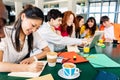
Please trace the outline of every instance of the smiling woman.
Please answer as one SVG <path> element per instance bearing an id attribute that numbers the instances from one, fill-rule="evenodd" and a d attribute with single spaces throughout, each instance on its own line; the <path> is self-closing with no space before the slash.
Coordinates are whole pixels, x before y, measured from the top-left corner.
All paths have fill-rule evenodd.
<path id="1" fill-rule="evenodd" d="M 31 5 L 31 6 L 24 8 L 24 9 L 19 15 L 17 20 L 14 25 L 14 27 L 10 28 L 6 27 L 4 28 L 5 34 L 6 37 L 1 40 L 0 45 L 0 72 L 4 72 L 19 71 L 31 71 L 36 72 L 41 70 L 43 65 L 44 64 L 40 63 L 35 62 L 34 57 L 34 56 L 38 59 L 40 59 L 46 56 L 46 53 L 50 51 L 47 45 L 49 44 L 42 39 L 41 39 L 39 35 L 36 31 L 40 26 L 41 25 L 42 25 L 44 18 L 43 12 L 38 8 Z M 30 55 L 30 53 L 35 53 L 34 50 L 35 49 L 39 50 L 37 51 L 38 53 L 33 56 L 29 57 L 25 59 L 24 59 L 25 57 Z M 16 64 L 16 63 L 20 63 L 21 64 Z M 16 69 L 13 68 L 15 67 Z M 20 68 L 23 67 L 25 68 Z"/>

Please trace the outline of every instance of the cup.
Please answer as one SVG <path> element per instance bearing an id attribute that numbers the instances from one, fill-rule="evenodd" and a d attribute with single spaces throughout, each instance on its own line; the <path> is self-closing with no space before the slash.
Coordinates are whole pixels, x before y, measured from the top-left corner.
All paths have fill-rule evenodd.
<path id="1" fill-rule="evenodd" d="M 95 48 L 96 52 L 99 53 L 104 53 L 105 51 L 106 46 L 105 43 L 97 42 L 96 41 Z"/>
<path id="2" fill-rule="evenodd" d="M 98 45 L 95 45 L 96 52 L 99 53 L 103 53 L 105 49 L 105 48 L 102 47 Z"/>
<path id="3" fill-rule="evenodd" d="M 62 66 L 63 71 L 63 75 L 67 77 L 70 77 L 78 73 L 79 73 L 79 69 L 75 67 L 77 66 L 76 65 L 72 63 L 64 63 Z"/>
<path id="4" fill-rule="evenodd" d="M 56 64 L 57 57 L 57 53 L 55 52 L 48 52 L 47 55 L 47 60 L 48 64 L 50 67 L 54 67 Z"/>
<path id="5" fill-rule="evenodd" d="M 117 44 L 118 42 L 118 40 L 113 40 L 113 44 Z"/>
<path id="6" fill-rule="evenodd" d="M 90 48 L 89 45 L 85 45 L 83 49 L 84 54 L 85 53 L 89 53 L 90 52 Z"/>

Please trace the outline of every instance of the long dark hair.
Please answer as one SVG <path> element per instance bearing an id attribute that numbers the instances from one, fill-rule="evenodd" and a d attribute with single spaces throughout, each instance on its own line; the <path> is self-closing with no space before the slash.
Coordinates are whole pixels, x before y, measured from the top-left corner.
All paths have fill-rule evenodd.
<path id="1" fill-rule="evenodd" d="M 96 21 L 94 17 L 89 17 L 86 23 L 85 24 L 85 29 L 89 29 L 91 33 L 91 35 L 94 35 L 97 28 L 97 26 Z M 88 22 L 94 22 L 94 23 L 93 27 L 90 28 L 88 24 Z"/>
<path id="2" fill-rule="evenodd" d="M 43 21 L 44 20 L 44 16 L 42 11 L 38 8 L 36 7 L 31 6 L 33 5 L 29 6 L 27 5 L 24 9 L 19 15 L 17 20 L 14 25 L 15 33 L 15 42 L 14 47 L 16 50 L 16 51 L 20 52 L 21 51 L 20 44 L 20 39 L 19 41 L 20 33 L 21 28 L 22 30 L 21 26 L 21 22 L 22 22 L 21 18 L 21 14 L 24 13 L 25 13 L 26 17 L 32 19 L 38 19 Z M 32 33 L 28 35 L 28 40 L 27 38 L 28 46 L 28 50 L 29 54 L 30 52 L 33 48 L 33 34 Z M 11 37 L 12 39 L 13 34 Z M 13 38 L 12 41 L 13 43 Z"/>
<path id="3" fill-rule="evenodd" d="M 81 29 L 79 25 L 79 23 L 83 18 L 84 20 L 84 17 L 80 15 L 77 15 L 76 18 L 75 28 L 75 32 L 76 38 L 80 38 L 80 29 Z"/>

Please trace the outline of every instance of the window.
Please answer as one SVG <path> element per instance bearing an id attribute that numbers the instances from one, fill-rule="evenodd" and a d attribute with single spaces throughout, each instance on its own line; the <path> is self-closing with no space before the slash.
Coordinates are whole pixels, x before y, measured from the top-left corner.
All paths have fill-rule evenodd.
<path id="1" fill-rule="evenodd" d="M 110 12 L 115 12 L 115 8 L 116 4 L 115 2 L 111 2 L 110 5 Z"/>
<path id="2" fill-rule="evenodd" d="M 97 24 L 99 24 L 100 18 L 102 16 L 106 16 L 104 15 L 109 16 L 111 22 L 116 23 L 120 23 L 120 6 L 117 5 L 120 5 L 119 2 L 119 0 L 88 0 L 88 10 L 87 14 L 88 16 L 86 17 L 91 17 L 91 16 L 95 17 Z M 118 8 L 119 6 L 119 10 Z"/>
<path id="3" fill-rule="evenodd" d="M 113 23 L 114 23 L 114 15 L 116 14 L 109 14 L 110 21 Z"/>
<path id="4" fill-rule="evenodd" d="M 118 19 L 118 23 L 120 23 L 120 14 L 119 12 Z"/>
<path id="5" fill-rule="evenodd" d="M 102 16 L 108 16 L 108 13 L 102 13 Z"/>
<path id="6" fill-rule="evenodd" d="M 50 8 L 58 8 L 59 6 L 59 4 L 50 4 Z"/>
<path id="7" fill-rule="evenodd" d="M 90 12 L 100 12 L 101 9 L 100 8 L 101 4 L 99 3 L 94 3 L 90 5 Z"/>
<path id="8" fill-rule="evenodd" d="M 102 11 L 103 12 L 108 12 L 109 7 L 109 3 L 107 2 L 103 2 Z"/>

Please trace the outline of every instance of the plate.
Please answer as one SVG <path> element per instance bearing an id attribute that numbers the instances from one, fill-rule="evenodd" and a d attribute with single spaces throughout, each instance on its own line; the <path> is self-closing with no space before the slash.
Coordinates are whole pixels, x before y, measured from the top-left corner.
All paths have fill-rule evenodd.
<path id="1" fill-rule="evenodd" d="M 69 76 L 64 76 L 63 73 L 63 69 L 61 69 L 58 71 L 58 75 L 63 78 L 68 79 L 74 79 L 79 77 L 80 75 L 80 73 L 77 73 L 72 76 L 68 77 Z"/>

